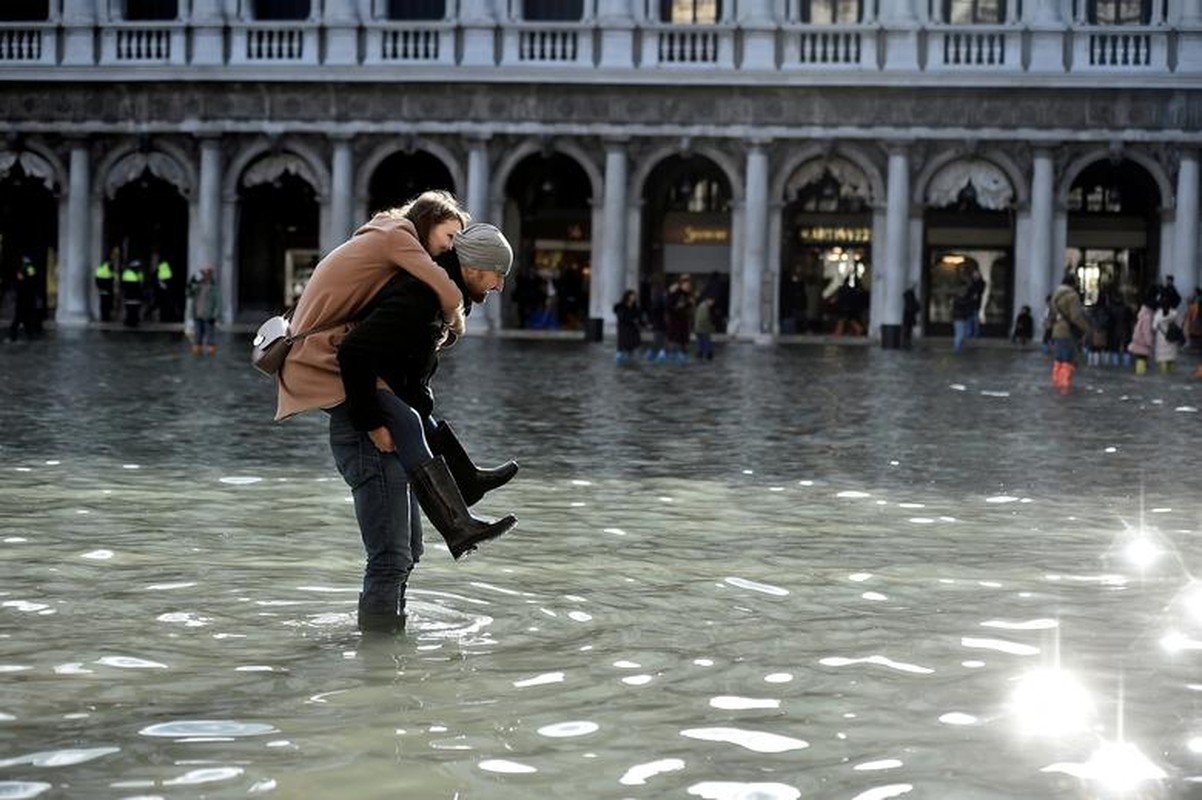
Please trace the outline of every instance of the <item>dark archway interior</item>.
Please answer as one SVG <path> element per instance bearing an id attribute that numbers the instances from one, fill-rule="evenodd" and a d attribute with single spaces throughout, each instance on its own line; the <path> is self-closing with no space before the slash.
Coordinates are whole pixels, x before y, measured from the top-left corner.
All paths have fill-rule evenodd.
<path id="1" fill-rule="evenodd" d="M 242 188 L 240 195 L 238 277 L 239 316 L 246 319 L 257 319 L 268 314 L 277 313 L 293 301 L 285 291 L 290 251 L 292 264 L 299 270 L 309 268 L 318 256 L 320 213 L 314 190 L 305 180 L 291 173 L 286 173 L 268 183 Z"/>
<path id="2" fill-rule="evenodd" d="M 588 316 L 589 285 L 591 274 L 591 185 L 587 173 L 573 158 L 559 152 L 530 155 L 516 166 L 506 183 L 506 199 L 519 215 L 515 243 L 515 272 L 510 300 L 506 303 L 508 320 L 519 327 L 557 329 L 582 329 Z"/>
<path id="3" fill-rule="evenodd" d="M 56 198 L 43 182 L 29 177 L 18 163 L 0 181 L 0 283 L 6 299 L 11 293 L 7 290 L 11 285 L 13 273 L 21 263 L 23 256 L 28 256 L 41 273 L 43 309 L 53 306 L 55 298 L 46 296 L 47 262 L 54 255 L 57 239 L 57 217 Z"/>
<path id="4" fill-rule="evenodd" d="M 146 170 L 139 178 L 120 187 L 111 199 L 106 199 L 101 257 L 106 257 L 113 247 L 120 248 L 120 266 L 136 259 L 142 261 L 147 299 L 155 297 L 154 284 L 158 261 L 165 260 L 170 264 L 173 276 L 168 285 L 168 299 L 165 309 L 157 302 L 144 306 L 144 313 L 162 321 L 181 320 L 188 265 L 188 203 L 176 187 Z"/>
<path id="5" fill-rule="evenodd" d="M 368 195 L 369 216 L 386 209 L 400 206 L 423 191 L 438 189 L 455 192 L 456 188 L 450 172 L 443 162 L 429 152 L 420 151 L 412 153 L 396 153 L 383 160 L 370 177 Z"/>

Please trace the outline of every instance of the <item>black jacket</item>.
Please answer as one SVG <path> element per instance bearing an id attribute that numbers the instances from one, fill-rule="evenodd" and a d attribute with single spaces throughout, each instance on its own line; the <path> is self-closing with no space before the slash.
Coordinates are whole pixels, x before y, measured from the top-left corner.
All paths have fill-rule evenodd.
<path id="1" fill-rule="evenodd" d="M 444 327 L 441 307 L 436 293 L 425 284 L 405 272 L 399 272 L 374 298 L 361 322 L 342 341 L 338 351 L 338 360 L 351 422 L 358 431 L 369 431 L 384 425 L 384 417 L 376 397 L 377 379 L 382 379 L 395 395 L 423 416 L 430 416 L 435 402 L 428 384 L 437 367 L 437 354 Z M 465 294 L 464 308 L 470 308 L 459 266 L 454 259 L 440 262 Z"/>

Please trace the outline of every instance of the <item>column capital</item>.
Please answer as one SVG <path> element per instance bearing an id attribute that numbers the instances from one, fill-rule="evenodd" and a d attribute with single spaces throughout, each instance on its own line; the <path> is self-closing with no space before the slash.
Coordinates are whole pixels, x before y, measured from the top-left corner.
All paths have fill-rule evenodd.
<path id="1" fill-rule="evenodd" d="M 623 150 L 632 142 L 632 137 L 628 135 L 616 134 L 609 134 L 601 137 L 601 141 L 607 151 L 612 150 Z"/>
<path id="2" fill-rule="evenodd" d="M 336 143 L 349 143 L 353 141 L 355 137 L 354 133 L 343 131 L 337 131 L 326 134 L 329 140 Z"/>
<path id="3" fill-rule="evenodd" d="M 771 137 L 763 136 L 750 136 L 745 138 L 745 143 L 751 150 L 762 150 L 772 144 L 773 140 Z"/>

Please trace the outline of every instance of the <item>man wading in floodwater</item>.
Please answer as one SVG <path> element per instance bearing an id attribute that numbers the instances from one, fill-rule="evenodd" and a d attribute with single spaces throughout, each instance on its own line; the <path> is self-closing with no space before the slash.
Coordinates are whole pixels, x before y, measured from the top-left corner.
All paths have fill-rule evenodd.
<path id="1" fill-rule="evenodd" d="M 482 303 L 489 292 L 501 290 L 513 254 L 502 233 L 490 225 L 463 227 L 468 217 L 452 194 L 428 191 L 402 208 L 379 214 L 321 261 L 298 302 L 291 326 L 300 332 L 334 322 L 360 320 L 358 325 L 341 324 L 296 341 L 280 373 L 278 419 L 320 407 L 330 413 L 329 441 L 338 469 L 351 489 L 367 560 L 357 615 L 361 631 L 394 633 L 404 628 L 406 580 L 423 551 L 418 504 L 442 535 L 455 559 L 516 525 L 512 514 L 494 522 L 474 518 L 467 508 L 486 492 L 509 481 L 518 469 L 513 461 L 491 471 L 476 468 L 445 422 L 434 422 L 429 379 L 437 364 L 438 349 L 463 331 L 466 299 Z M 457 247 L 461 263 L 445 271 L 430 259 Z M 389 390 L 376 388 L 380 378 Z"/>

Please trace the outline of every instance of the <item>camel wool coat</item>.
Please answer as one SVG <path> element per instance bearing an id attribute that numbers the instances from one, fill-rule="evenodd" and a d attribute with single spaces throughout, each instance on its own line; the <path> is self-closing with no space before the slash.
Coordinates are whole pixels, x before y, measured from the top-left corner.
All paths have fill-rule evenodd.
<path id="1" fill-rule="evenodd" d="M 337 360 L 337 348 L 354 324 L 353 320 L 399 270 L 405 270 L 435 290 L 446 315 L 454 313 L 462 307 L 463 294 L 444 269 L 436 264 L 419 241 L 414 227 L 409 220 L 380 213 L 357 230 L 351 237 L 320 261 L 296 305 L 290 327 L 295 334 L 329 323 L 347 322 L 295 341 L 277 377 L 278 389 L 276 421 L 307 411 L 334 407 L 346 400 Z"/>

